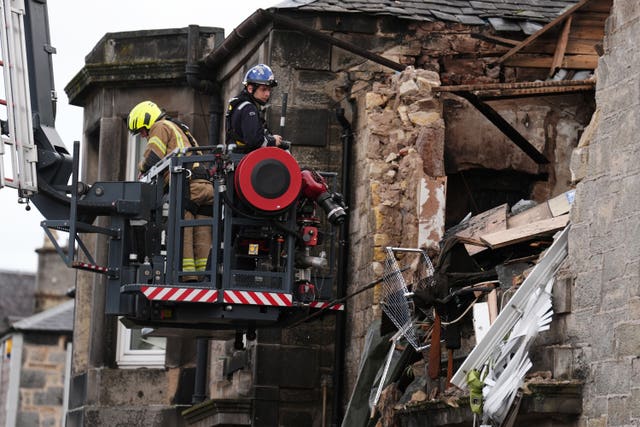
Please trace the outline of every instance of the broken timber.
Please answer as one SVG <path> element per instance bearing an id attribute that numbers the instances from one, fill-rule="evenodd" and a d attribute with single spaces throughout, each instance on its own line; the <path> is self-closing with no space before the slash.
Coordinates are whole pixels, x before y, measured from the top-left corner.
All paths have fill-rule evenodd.
<path id="1" fill-rule="evenodd" d="M 566 226 L 569 221 L 569 214 L 565 214 L 557 217 L 541 220 L 530 224 L 526 224 L 513 228 L 481 236 L 480 239 L 485 243 L 491 247 L 489 248 L 495 249 L 531 239 L 537 236 L 548 234 L 551 232 L 556 231 Z"/>
<path id="2" fill-rule="evenodd" d="M 431 88 L 434 93 L 450 92 L 453 93 L 469 91 L 481 99 L 498 99 L 531 96 L 555 95 L 569 93 L 589 91 L 595 90 L 596 82 L 594 78 L 587 80 L 571 80 L 549 81 L 498 83 L 458 85 L 443 86 Z"/>
<path id="3" fill-rule="evenodd" d="M 504 204 L 479 214 L 470 218 L 466 228 L 456 233 L 457 236 L 465 246 L 469 255 L 473 255 L 486 249 L 487 245 L 480 240 L 480 236 L 507 229 L 507 224 L 508 204 Z"/>

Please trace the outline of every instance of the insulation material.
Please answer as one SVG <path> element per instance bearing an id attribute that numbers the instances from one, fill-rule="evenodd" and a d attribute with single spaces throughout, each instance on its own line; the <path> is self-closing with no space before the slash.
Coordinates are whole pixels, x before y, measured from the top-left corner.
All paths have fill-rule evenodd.
<path id="1" fill-rule="evenodd" d="M 520 319 L 514 326 L 508 338 L 499 346 L 486 364 L 484 369 L 489 371 L 484 381 L 483 394 L 484 405 L 483 410 L 483 424 L 491 421 L 501 424 L 507 415 L 519 389 L 522 385 L 526 374 L 533 365 L 529 357 L 529 350 L 539 332 L 549 329 L 553 312 L 551 300 L 551 293 L 554 280 L 550 278 L 544 288 L 539 288 L 529 297 Z"/>

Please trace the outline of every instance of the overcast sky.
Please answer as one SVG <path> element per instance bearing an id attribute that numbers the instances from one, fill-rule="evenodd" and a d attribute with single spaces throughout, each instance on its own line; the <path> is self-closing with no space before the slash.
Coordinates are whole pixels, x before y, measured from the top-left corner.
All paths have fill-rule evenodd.
<path id="1" fill-rule="evenodd" d="M 57 52 L 53 57 L 54 74 L 58 101 L 56 121 L 56 129 L 71 153 L 73 140 L 80 140 L 82 136 L 82 108 L 69 106 L 64 87 L 83 66 L 85 57 L 106 32 L 112 32 L 148 29 L 180 28 L 195 25 L 225 28 L 226 36 L 239 24 L 259 8 L 266 8 L 278 4 L 281 0 L 235 0 L 229 3 L 210 0 L 182 0 L 178 2 L 164 2 L 144 0 L 121 0 L 99 1 L 75 0 L 48 0 L 51 41 Z M 40 226 L 42 216 L 34 207 L 28 212 L 17 201 L 17 191 L 11 188 L 2 188 L 0 192 L 0 204 L 2 211 L 0 226 L 0 270 L 35 272 L 38 263 L 35 249 L 41 247 L 45 236 Z"/>

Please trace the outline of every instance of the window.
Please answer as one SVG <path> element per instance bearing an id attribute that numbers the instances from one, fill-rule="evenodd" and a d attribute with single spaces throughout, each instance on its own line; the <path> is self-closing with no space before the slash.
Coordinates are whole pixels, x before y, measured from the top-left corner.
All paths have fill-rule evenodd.
<path id="1" fill-rule="evenodd" d="M 142 158 L 146 144 L 146 141 L 142 140 L 139 134 L 135 135 L 129 134 L 129 137 L 127 151 L 126 180 L 131 181 L 137 180 L 138 174 L 138 170 L 137 166 Z"/>
<path id="2" fill-rule="evenodd" d="M 166 338 L 162 337 L 151 337 L 144 334 L 149 328 L 136 328 L 128 329 L 120 322 L 118 322 L 118 336 L 116 361 L 119 367 L 124 368 L 154 367 L 163 369 L 165 361 Z"/>
<path id="3" fill-rule="evenodd" d="M 155 367 L 160 368 L 164 367 L 165 360 L 166 338 L 162 337 L 149 337 L 144 334 L 145 329 L 141 328 L 136 328 L 128 329 L 118 320 L 118 332 L 116 361 L 119 367 L 127 368 L 150 367 Z M 126 179 L 132 181 L 137 180 L 137 166 L 143 155 L 146 142 L 141 139 L 139 135 L 131 135 L 128 142 Z"/>

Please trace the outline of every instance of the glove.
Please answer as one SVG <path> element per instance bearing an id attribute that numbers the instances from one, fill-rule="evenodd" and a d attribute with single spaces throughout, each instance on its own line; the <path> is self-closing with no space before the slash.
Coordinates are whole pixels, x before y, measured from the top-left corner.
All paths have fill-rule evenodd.
<path id="1" fill-rule="evenodd" d="M 291 147 L 291 143 L 290 141 L 282 140 L 279 146 L 279 148 L 283 149 L 284 150 L 289 150 Z"/>

